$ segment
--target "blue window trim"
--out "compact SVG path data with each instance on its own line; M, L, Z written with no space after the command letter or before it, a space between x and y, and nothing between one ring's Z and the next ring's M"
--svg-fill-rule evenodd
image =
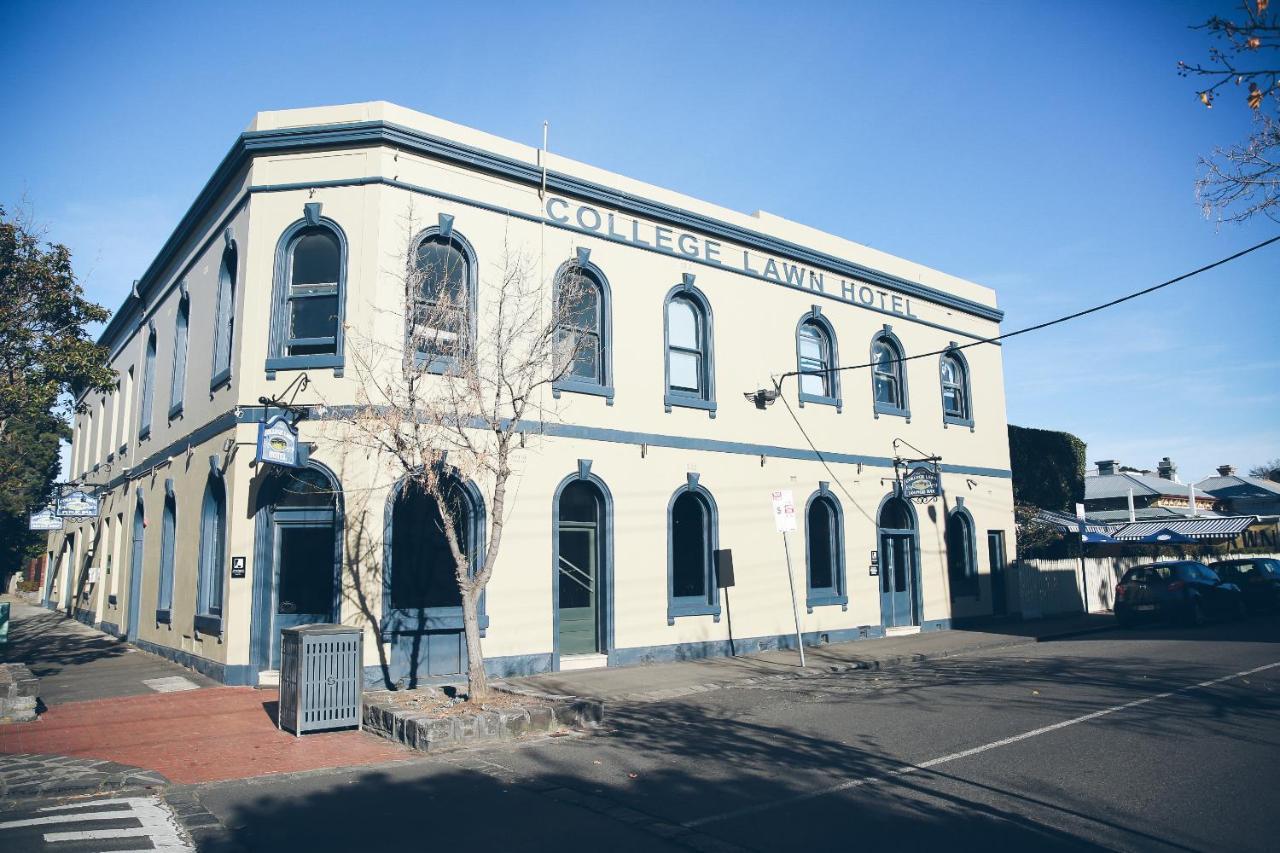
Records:
M213 371L210 382L210 390L215 391L229 383L234 355L235 329L235 308L239 261L236 241L230 237L228 228L223 251L219 262L212 359ZM226 341L226 364L219 367L219 353L225 335ZM224 278L228 286L224 294Z
M902 407L888 405L877 400L875 394L875 372L873 367L870 372L874 417L878 418L882 414L905 418L909 424L911 418L907 374L907 362L901 359L905 358L906 351L897 335L892 330L891 325L885 324L882 329L873 336L869 349L869 362L874 363L874 351L877 343L883 341L887 342L896 349L898 360L897 365Z
M942 390L942 366L947 357L956 360L960 373L960 385L964 400L964 405L966 412L966 417L959 417L946 413L944 400L943 405L943 415L944 429L949 425L956 425L968 427L972 432L974 428L973 405L970 378L970 368L967 360L962 351L957 348L956 342L952 341L948 350L940 356L939 363L940 397Z
M170 400L167 419L172 420L182 414L184 405L190 320L190 300L188 291L184 287L181 291L175 318L175 330L173 359L171 369Z
M808 612L812 613L814 607L833 605L840 605L843 611L848 609L848 599L846 581L845 538L845 518L841 503L830 490L828 481L821 481L817 490L806 500L805 511L806 603ZM835 526L833 547L831 551L834 564L832 568L833 586L816 588L811 585L812 574L811 553L809 546L809 514L816 501L825 502L832 508Z
M342 572L345 522L342 486L333 471L310 458L304 468L318 473L325 478L335 498L333 509L277 508L280 481L265 484L257 491L255 512L253 594L253 605L250 629L250 655L259 670L271 669L271 641L275 627L274 616L278 603L278 567L273 560L277 527L298 523L313 525L330 523L335 531L334 571L334 595L330 619L336 622L341 620Z
M157 622L170 624L173 604L175 564L176 558L177 519L176 496L174 492L172 479L165 479L165 497L162 514L161 540L157 593ZM162 612L166 618L161 618Z
M576 270L581 272L596 285L599 295L600 325L598 329L600 344L600 368L602 381L598 383L570 376L563 377L553 383L552 396L558 399L562 392L576 393L605 397L607 405L613 406L615 391L613 384L611 288L607 278L601 269L589 260L589 249L580 248L575 259L564 262L558 269L553 280L558 283L569 273ZM553 289L553 300L558 299L558 287Z
M813 305L810 311L803 315L797 323L795 330L797 371L801 369L800 341L801 330L807 325L815 326L826 338L828 353L828 367L834 367L839 365L837 337L833 326L822 313L821 305ZM837 413L842 413L843 405L841 394L840 374L837 370L829 373L830 387L835 393L829 396L809 394L803 390L802 377L797 377L799 406L803 408L806 403L833 406L837 409Z
M220 634L223 605L227 543L227 503L225 485L220 475L211 473L208 478L201 509L201 515L196 605L197 629L203 633ZM217 607L212 606L215 595L219 601ZM199 628L201 618L207 627Z
M708 411L710 418L715 418L717 407L715 391L714 319L711 305L705 294L694 285L694 275L685 273L682 283L671 288L664 298L662 307L664 340L663 354L664 370L664 409L668 414L674 406ZM669 307L672 300L678 296L685 297L701 311L703 324L702 335L704 393L698 394L671 389L670 380L670 360Z
M952 599L961 598L971 598L977 600L981 598L977 559L976 524L971 513L964 504L964 497L956 497L957 505L947 514L947 523L944 530L944 545L949 545L950 526L954 520L965 525L967 530L964 574L956 579L951 570L949 546L947 551L947 575ZM961 582L958 589L957 580Z
M462 606L406 609L392 608L391 597L393 570L393 518L395 503L407 484L408 478L404 477L394 483L387 500L384 515L382 620L379 628L382 641L391 641L395 633L443 630L463 630ZM472 570L484 563L486 547L486 510L483 494L471 480L454 476L455 482L460 488L469 510L468 533L471 542L475 543L475 553L472 558ZM488 624L486 609L486 593L482 593L478 605L481 636L485 635Z
M409 260L410 265L416 263L417 249L426 241L439 239L460 250L467 261L468 313L468 325L466 347L470 349L476 345L478 314L478 265L477 254L469 241L453 227L453 216L441 214L439 225L428 228L419 233L410 244L413 248ZM435 374L446 374L457 367L457 358L452 356L435 357L428 360L423 353L415 351L412 356L414 367ZM405 334L406 344L410 340L413 317L413 304L406 306L406 319Z
M687 483L676 490L669 500L667 510L667 577L668 625L674 625L676 617L712 615L715 622L719 622L721 612L720 597L715 575L714 554L719 545L718 534L718 509L712 494L698 482L698 475L690 473ZM674 592L674 537L673 512L676 500L686 493L693 493L702 500L707 512L710 539L708 551L710 555L705 569L707 594L703 596L675 597Z
M563 479L554 492L552 504L552 557L551 562L553 633L552 671L560 671L559 628L559 557L560 501L565 488L572 483L583 481L591 483L601 495L602 515L597 533L602 541L602 563L597 584L603 584L604 594L601 598L600 629L601 654L615 650L614 539L614 522L613 497L606 483L590 470L591 460L579 460L579 470Z
M148 334L145 351L140 402L139 424L138 437L139 441L149 438L152 430L152 417L154 404L156 377L157 348L157 333L154 320L148 323Z
M332 368L334 376L342 377L344 369L344 328L349 258L348 240L343 229L333 220L320 214L321 206L319 202L310 202L305 205L304 217L291 224L282 234L277 244L274 266L271 317L269 329L268 354L265 365L267 379L274 379L278 371L318 368ZM287 355L284 351L287 338L289 321L288 293L294 247L304 231L326 230L336 238L339 249L339 262L337 286L337 319L335 353L315 355Z

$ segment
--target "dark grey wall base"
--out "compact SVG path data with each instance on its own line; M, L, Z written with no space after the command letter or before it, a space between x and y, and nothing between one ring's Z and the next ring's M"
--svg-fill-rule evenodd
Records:
M132 641L135 646L186 667L227 685L239 686L252 684L255 675L254 668L249 665L226 664L199 656L180 650L158 645L142 639Z

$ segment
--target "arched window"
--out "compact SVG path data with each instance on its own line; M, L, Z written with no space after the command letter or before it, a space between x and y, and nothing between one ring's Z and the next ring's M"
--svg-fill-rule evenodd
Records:
M871 354L874 410L876 414L889 414L909 417L907 398L904 352L895 335L887 327L872 340Z
M797 327L797 363L800 406L808 402L841 407L839 388L839 373L832 369L839 365L834 330L816 305L811 312L802 319Z
M973 521L966 509L960 507L950 513L947 518L946 531L947 562L951 596L977 596L979 592L976 562L976 552Z
M197 630L204 633L221 633L221 625L226 545L226 501L225 488L221 477L213 474L208 480L202 506L199 568L197 585L196 624Z
M166 495L162 518L160 563L159 567L156 612L156 623L171 624L174 584L174 569L176 541L176 498L172 491L172 480L166 480Z
M825 486L809 498L806 512L807 602L809 610L816 606L835 604L846 606L848 601L845 589L843 530L843 516L838 501L826 490Z
M564 368L564 373L554 384L554 392L567 391L606 396L611 403L613 396L610 343L611 330L609 288L602 272L593 264L580 259L563 265L556 278L555 307L557 323L557 351L568 364L557 364L557 369Z
M705 488L691 484L677 491L670 502L668 512L668 623L673 624L676 616L713 614L718 621L720 610L718 590L715 578L714 554L718 544L718 518L714 500Z
M445 608L461 608L461 596L457 581L456 563L446 535L445 526L435 499L416 483L408 483L398 492L392 511L391 575L389 589L391 609L405 611ZM448 495L448 505L460 549L467 556L471 570L475 570L478 558L477 527L472 497L459 483L452 482Z
M687 276L685 285L674 288L668 293L664 307L664 324L666 336L666 381L665 408L669 412L674 405L707 410L714 416L715 409L712 321L709 302L692 284L692 276Z
M139 418L139 440L143 440L150 436L155 392L155 376L157 352L157 338L155 326L151 322L147 340L142 381L143 382Z
M171 376L171 390L169 408L169 419L174 418L183 411L184 403L188 343L190 302L185 292L179 300L175 323L174 349Z
M957 350L942 354L940 361L940 376L944 422L972 426L973 422L969 389L968 368L963 356Z
M444 372L469 350L476 305L475 282L471 250L461 237L450 230L447 234L438 229L431 229L419 242L414 255L414 299L409 327L410 345L415 355L415 364L435 372Z
M211 387L217 387L228 380L230 375L233 346L236 278L237 270L237 253L233 243L229 243L223 253L220 264L218 278L218 291L216 308L214 346Z
M346 241L336 223L320 217L318 203L309 203L306 218L292 225L281 237L277 255L273 313L267 369L269 377L275 370L305 367L341 367L343 306L346 274Z
M144 501L140 490L136 498L132 526L132 540L128 594L126 638L131 642L138 638L140 618L141 586L142 581L146 522Z

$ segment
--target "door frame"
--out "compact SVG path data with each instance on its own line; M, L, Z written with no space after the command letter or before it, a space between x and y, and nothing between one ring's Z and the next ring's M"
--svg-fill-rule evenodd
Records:
M131 642L137 640L139 635L141 606L141 597L145 536L145 505L143 497L140 493L135 500L135 511L131 531L131 551L127 613L126 639Z
M559 622L559 569L560 499L564 490L569 484L580 481L588 481L596 488L601 498L601 515L596 524L597 549L596 607L597 615L597 641L600 654L609 655L615 649L614 576L614 520L613 499L607 484L599 477L591 472L591 460L579 460L579 470L563 479L554 491L551 509L552 521L551 585L552 671L560 671Z
M992 615L997 616L1003 616L1008 614L1008 606L1007 571L1008 563L1005 530L987 530L986 534L988 547L989 568L992 590ZM999 563L993 558L992 547L993 541L998 542L999 552Z
M889 625L890 614L886 611L886 597L897 593L883 593L884 578L879 579L877 586L881 605L881 626L885 629L892 627L923 627L923 622L921 582L922 578L921 553L919 531L919 518L911 501L904 497L896 490L883 498L876 512L877 530L877 545L883 552L885 536L899 537L910 540L910 552L912 564L909 591L912 623L907 626ZM891 501L896 499L902 501L912 522L912 528L887 528L879 526L884 508ZM883 574L887 567L886 559L882 556L880 569Z

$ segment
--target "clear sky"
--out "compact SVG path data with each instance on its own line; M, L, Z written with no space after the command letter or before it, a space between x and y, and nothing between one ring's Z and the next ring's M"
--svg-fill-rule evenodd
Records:
M537 145L546 118L556 153L743 211L763 209L996 288L1010 330L1167 279L1280 232L1274 221L1220 227L1201 216L1193 191L1198 156L1247 133L1245 109L1226 97L1207 112L1174 64L1204 56L1205 36L1188 28L1233 2L786 3L239 3L60 3L7 0L0 7L0 202L12 206L25 198L52 238L71 247L90 297L116 309L251 116L260 110L384 99L515 140ZM1007 343L1005 361L1009 422L1074 432L1088 443L1090 461L1108 457L1146 468L1171 455L1184 479L1198 479L1226 461L1242 468L1280 454L1280 244L1210 274L1094 317Z

